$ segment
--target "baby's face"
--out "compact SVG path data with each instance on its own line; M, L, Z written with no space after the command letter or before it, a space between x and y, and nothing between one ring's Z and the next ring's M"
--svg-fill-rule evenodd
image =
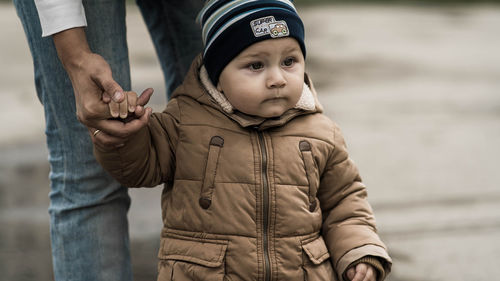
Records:
M244 50L225 67L220 75L217 87L227 98L234 108L246 114L264 117L276 117L282 115L287 109L294 108L300 97L303 89L305 62L298 42L294 39L289 38L269 39L253 44Z

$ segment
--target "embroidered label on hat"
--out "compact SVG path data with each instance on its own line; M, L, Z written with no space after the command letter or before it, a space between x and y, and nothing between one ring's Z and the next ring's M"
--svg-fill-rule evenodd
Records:
M260 37L269 34L273 38L288 36L289 32L288 27L285 21L276 21L273 16L269 16L261 18L251 21L250 23L253 33L255 37Z

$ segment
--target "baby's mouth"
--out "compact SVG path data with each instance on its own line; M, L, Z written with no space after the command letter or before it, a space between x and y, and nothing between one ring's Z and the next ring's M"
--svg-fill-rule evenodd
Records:
M270 94L268 99L265 100L273 100L282 99L283 97L283 93L278 90L274 90L276 91L273 91L271 95Z

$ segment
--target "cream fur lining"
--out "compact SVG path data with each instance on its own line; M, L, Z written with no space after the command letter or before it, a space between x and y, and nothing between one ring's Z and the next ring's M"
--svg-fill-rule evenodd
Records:
M218 91L209 78L206 68L203 65L200 70L200 79L203 85L208 92L210 94L226 113L234 113L234 107L230 103L222 92ZM316 105L315 100L310 89L306 83L304 83L302 94L299 100L294 108L305 110L307 111L314 110Z
M222 108L226 113L233 113L233 107L227 99L224 94L217 90L218 89L214 86L209 77L206 69L203 65L200 70L200 79L203 85L208 92Z
M301 96L299 100L295 106L295 108L300 109L307 111L311 111L315 109L316 108L315 99L309 87L306 83L304 83L303 90Z

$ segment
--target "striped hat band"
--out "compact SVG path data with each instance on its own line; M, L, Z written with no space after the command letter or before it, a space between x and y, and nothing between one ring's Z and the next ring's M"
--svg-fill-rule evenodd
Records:
M283 37L291 37L297 39L305 57L304 34L304 27L292 2L287 0L228 0L208 0L196 19L202 25L202 36L204 47L203 55L205 67L212 81L216 85L220 74L225 66L236 56L247 47L262 40Z

